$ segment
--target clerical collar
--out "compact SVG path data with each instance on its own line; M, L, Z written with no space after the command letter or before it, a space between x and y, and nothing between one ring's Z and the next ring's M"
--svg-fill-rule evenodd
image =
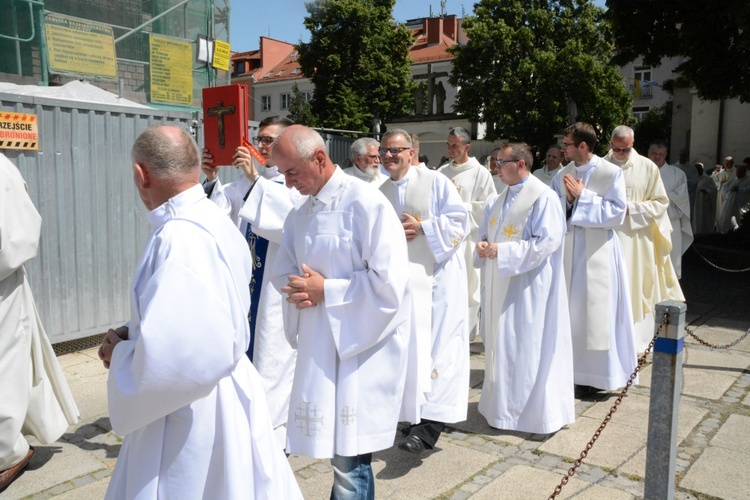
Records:
M196 185L174 196L158 207L147 214L147 220L154 230L176 216L187 207L191 206L206 197L202 185L196 183Z
M316 195L311 197L313 204L321 203L328 206L334 198L347 174L346 174L335 164L335 169L333 174L326 183Z
M266 166L260 172L263 177L267 179L272 180L277 176L280 175L278 168L278 166L269 166L271 167Z
M471 156L465 163L461 164L457 164L452 160L450 161L449 166L455 170L459 171L466 170L474 166Z
M509 185L509 189L514 192L519 191L523 188L523 186L527 181L530 177L528 176L524 178L524 179L513 185Z
M392 183L398 186L402 186L406 184L410 178L414 177L416 175L414 171L416 167L414 167L410 166L410 167L406 174L401 179L397 180L390 179Z
M597 156L592 156L591 160L585 164L581 165L575 164L575 168L576 172L584 172L589 170L594 167L596 162Z

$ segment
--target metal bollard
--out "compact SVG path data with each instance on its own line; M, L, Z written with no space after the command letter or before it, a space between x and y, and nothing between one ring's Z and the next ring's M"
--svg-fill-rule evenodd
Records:
M667 323L660 331L654 347L651 382L644 499L649 500L670 500L674 498L675 465L678 440L677 436L683 356L686 304L674 301L667 301L656 304L655 317L658 326L666 312L668 316Z

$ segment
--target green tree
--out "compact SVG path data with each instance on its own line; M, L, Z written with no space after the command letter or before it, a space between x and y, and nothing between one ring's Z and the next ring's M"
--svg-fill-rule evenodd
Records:
M641 152L645 155L648 149L650 142L655 139L664 139L669 140L671 136L673 100L671 100L659 107L650 109L646 115L636 124L633 127L635 134L635 142L634 146L637 151Z
M302 92L300 92L296 82L292 89L292 97L290 101L288 118L297 124L302 124L311 127L317 126L317 122L312 112L312 108L310 103Z
M746 103L750 100L750 1L740 0L607 0L608 11L607 16L613 28L617 53L613 61L618 64L624 64L642 56L645 65L659 66L663 57L681 57L685 59L675 71L696 88L699 97L708 100L736 98Z
M305 4L309 14L304 22L311 34L310 43L301 43L297 46L302 73L316 86L312 104L312 113L321 127L368 131L376 114L384 121L411 111L414 88L410 71L409 49L413 42L412 34L405 26L397 25L391 16L395 0L317 0Z
M575 105L578 120L594 123L602 137L608 135L614 126L630 122L629 111L632 101L616 68L608 63L612 56L610 28L603 20L603 11L587 0L482 0L475 5L475 17L465 18L463 26L470 41L467 45L451 48L455 57L451 83L459 88L455 109L475 121L488 123L488 139L503 138L526 141L533 147L544 149L568 123L569 110Z

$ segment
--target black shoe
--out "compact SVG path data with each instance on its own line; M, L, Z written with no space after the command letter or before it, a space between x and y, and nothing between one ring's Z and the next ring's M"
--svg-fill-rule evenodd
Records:
M595 396L600 390L592 386L584 385L574 385L574 395L576 398L583 399L589 398Z
M423 440L416 436L410 435L403 441L398 445L399 449L415 454L421 455L427 448Z

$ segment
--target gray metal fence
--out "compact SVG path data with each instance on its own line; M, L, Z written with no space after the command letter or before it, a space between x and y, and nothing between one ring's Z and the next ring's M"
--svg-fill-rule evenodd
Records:
M176 123L188 128L194 119L190 113L136 108L0 93L0 111L37 114L40 146L38 151L3 151L18 167L29 188L30 195L43 219L40 249L37 257L26 266L36 304L50 340L54 343L83 338L104 331L129 319L129 293L133 272L149 231L145 216L146 211L133 184L129 151L135 139L145 128L158 123Z

